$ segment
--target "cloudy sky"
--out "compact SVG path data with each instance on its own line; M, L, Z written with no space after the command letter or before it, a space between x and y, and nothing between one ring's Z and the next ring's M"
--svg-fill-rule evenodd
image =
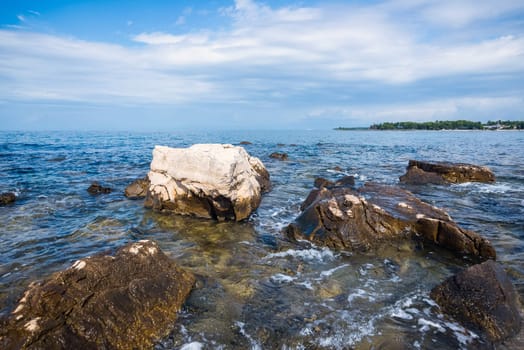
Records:
M174 130L181 128L259 129L328 128L339 126L367 126L375 122L411 120L416 121L466 119L482 121L501 119L524 120L524 2L520 0L476 0L312 1L306 0L168 1L136 0L132 1L0 0L0 129Z

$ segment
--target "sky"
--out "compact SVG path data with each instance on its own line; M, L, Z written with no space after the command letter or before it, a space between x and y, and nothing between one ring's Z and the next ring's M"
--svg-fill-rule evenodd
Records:
M22 0L0 0L0 130L136 130L141 131L191 129L323 129L341 126L360 127L387 121L476 120L524 120L524 0L463 0L325 1L289 0L183 1L125 0L120 1Z

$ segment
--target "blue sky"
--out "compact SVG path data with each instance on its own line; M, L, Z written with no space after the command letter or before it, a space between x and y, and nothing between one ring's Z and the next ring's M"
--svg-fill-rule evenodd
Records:
M182 128L255 129L331 128L338 126L367 126L376 122L409 120L418 121L465 119L484 121L499 119L524 120L524 2L512 0L487 0L303 1L141 1L48 1L0 0L0 129L49 130L75 129L106 130L174 130Z

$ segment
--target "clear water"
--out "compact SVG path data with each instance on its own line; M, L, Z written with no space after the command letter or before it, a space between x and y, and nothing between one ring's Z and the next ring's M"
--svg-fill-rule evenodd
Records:
M283 349L378 349L475 348L475 333L441 316L428 295L432 287L469 263L441 251L429 250L413 252L409 247L387 247L371 254L355 254L306 245L294 246L283 240L281 230L298 215L300 205L318 176L335 179L344 175L356 175L358 185L368 180L395 185L410 159L439 160L474 163L491 167L497 176L497 183L407 187L424 200L447 210L458 223L490 239L521 296L524 290L524 132L459 132L285 131L249 132L107 133L52 133L0 132L0 192L15 191L19 197L16 204L0 208L0 313L7 314L30 282L67 267L77 259L140 239L153 239L181 265L201 276L170 336L157 343L157 349L199 348L250 349L278 348ZM154 144L183 147L196 143L238 143L244 140L252 142L245 150L263 160L271 175L274 190L265 196L259 209L246 223L219 223L176 216L167 216L144 209L141 202L126 199L122 192L129 183L147 173ZM110 195L92 196L85 191L93 180L115 189ZM288 153L289 161L271 160L268 155L275 151Z

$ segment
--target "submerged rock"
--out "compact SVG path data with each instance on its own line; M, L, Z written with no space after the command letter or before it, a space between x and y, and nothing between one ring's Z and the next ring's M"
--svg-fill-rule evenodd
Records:
M193 275L181 269L159 249L156 243L149 241L141 241L123 246L114 256L99 255L79 260L66 270L56 273L44 282L31 284L0 331L0 348L7 349L33 348L38 349L118 349L151 348L155 340L169 333L178 311L188 295L195 281Z
M104 194L110 193L112 190L111 188L102 186L97 182L93 182L89 187L87 190L89 193L93 195Z
M171 148L163 146L156 146L153 152L153 159L148 177L151 182L145 204L158 210L168 210L178 214L188 215L219 220L234 220L239 221L247 218L259 206L262 193L270 189L269 174L263 164L258 158L250 156L242 147L230 145L214 144L198 144L187 148Z
M242 141L238 144L243 145L252 145L252 142L248 141Z
M271 153L269 157L275 159L283 161L288 160L288 156L287 153L286 153L275 152Z
M487 167L461 163L439 162L427 162L414 160L410 160L405 174L400 177L401 182L412 184L420 184L433 183L437 184L452 183L477 182L495 182L495 174Z
M10 192L5 192L7 193L1 193L0 196L0 205L4 205L12 203L16 201L16 196L14 193Z
M367 183L358 190L345 186L324 187L313 189L301 207L303 211L293 223L289 225L286 231L290 239L307 239L316 243L346 250L366 251L385 242L412 237L420 237L426 241L458 253L472 255L482 259L495 258L495 252L490 242L474 232L460 228L445 211L421 201L411 193L400 188L372 183Z
M136 199L145 198L150 184L149 178L146 175L146 177L139 179L136 180L128 186L126 187L125 192L125 196L131 199Z
M329 188L345 186L354 186L355 184L355 178L352 176L345 176L334 182L331 181L321 177L315 179L314 184L315 187L320 189L324 187Z
M513 286L501 265L493 261L489 260L483 263L475 265L462 271L446 280L431 291L430 295L439 305L443 311L467 326L472 326L482 331L490 342L498 342L514 335L520 331L521 327L520 307L517 294Z

